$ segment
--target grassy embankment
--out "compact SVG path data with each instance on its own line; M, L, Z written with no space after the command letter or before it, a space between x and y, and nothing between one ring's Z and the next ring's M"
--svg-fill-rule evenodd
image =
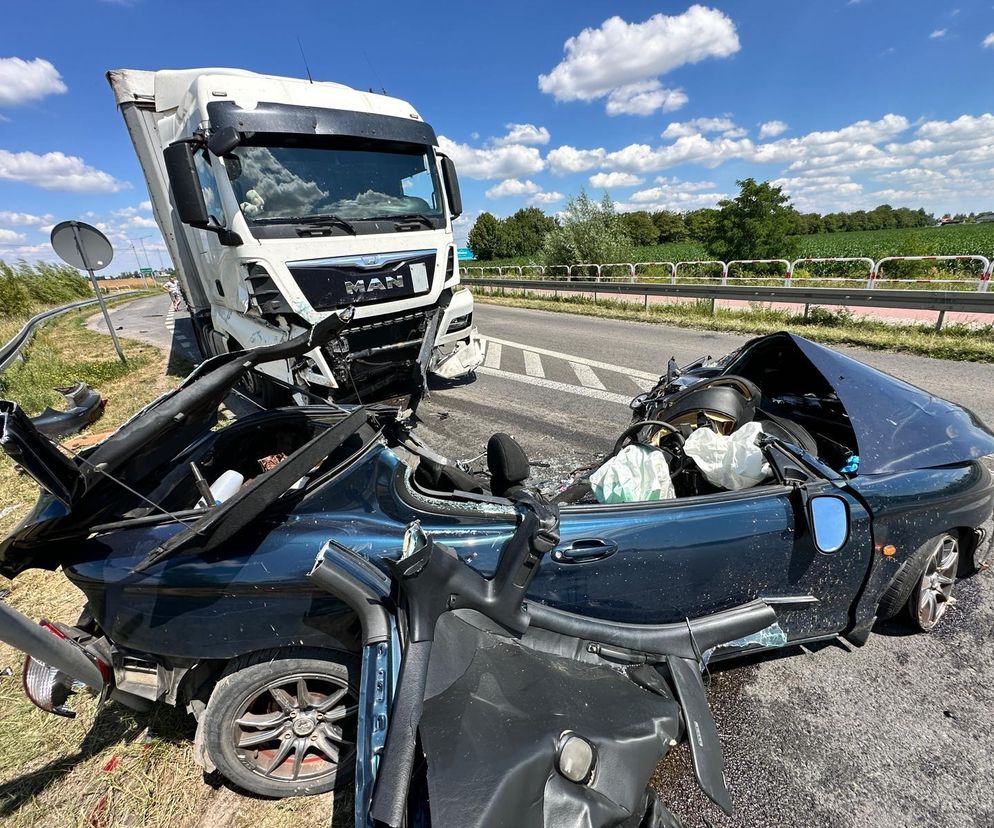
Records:
M161 705L145 715L111 704L100 707L89 696L76 697L77 718L69 721L38 710L25 698L21 686L21 654L0 643L0 825L4 828L110 828L114 826L140 826L144 828L247 827L302 828L327 825L332 805L331 796L273 802L237 795L213 776L206 781L190 755L194 721L183 712ZM85 328L84 319L93 309L63 317L39 332L22 362L0 377L2 396L16 399L32 414L58 397L45 390L80 378L96 386L108 402L105 414L90 430L97 432L113 429L148 401L177 383L179 375L166 375L167 355L149 345L123 339L129 366L119 364L108 338ZM25 614L73 624L83 604L82 595L58 572L28 571L12 582L0 577L0 596ZM38 489L28 477L18 474L6 456L0 455L0 534L9 530L34 502ZM350 805L343 802L336 809L347 824Z
M652 303L646 308L639 302L597 299L580 296L552 297L514 291L504 291L504 295L486 293L484 288L474 288L474 296L481 302L605 318L629 320L724 332L765 334L788 329L813 340L831 345L849 345L878 350L891 350L944 359L994 363L994 326L947 325L938 333L932 324L893 324L864 317L855 317L845 309L831 311L823 308L812 308L808 318L799 313L756 305L749 309L729 309L718 307L713 316L708 301L680 303Z
M827 344L845 344L877 349L897 350L931 357L986 362L994 362L994 326L948 324L937 334L929 323L895 325L859 315L861 310L813 308L807 319L800 313L757 304L748 309L720 308L711 316L709 302L652 302L646 310L640 297L630 300L597 300L582 296L560 297L508 293L501 296L473 289L481 301L596 316L660 323L711 330L761 334L786 328ZM994 255L994 223L988 224L824 234L798 237L799 256L816 258L866 256L876 260L889 255ZM947 280L976 279L980 266L971 263L897 263L883 266L884 273L897 278L938 280L939 284L878 281L878 287L917 287L937 289ZM648 262L704 260L708 255L699 243L693 241L637 248L637 261ZM850 277L849 287L858 286L865 275L865 266L856 264L798 268L794 284L805 285L805 275ZM702 268L680 277L681 282L703 282L717 275L718 270ZM639 279L669 281L668 269L647 267L639 270ZM474 262L466 264L481 266L504 264L528 265L536 263L522 258L497 262ZM782 284L782 279L765 274L749 281L755 284ZM628 278L621 270L604 269L603 278ZM975 289L975 284L947 285L955 289ZM541 279L536 270L524 275ZM744 268L735 275L746 275Z

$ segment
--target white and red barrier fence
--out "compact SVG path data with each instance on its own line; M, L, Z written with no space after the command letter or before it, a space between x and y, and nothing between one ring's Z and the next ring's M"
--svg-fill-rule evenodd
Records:
M994 271L994 262L986 256L972 254L922 256L887 256L875 261L869 257L825 257L819 258L734 260L727 262L719 260L700 260L675 262L655 262L555 265L464 266L460 269L469 276L474 272L481 277L495 274L500 278L535 278L568 281L624 281L635 283L657 281L646 273L651 269L665 269L671 284L677 284L679 279L712 279L716 277L682 275L681 270L709 268L719 276L721 285L726 286L732 281L749 281L770 276L731 275L731 269L758 265L782 268L783 287L792 288L799 267L814 265L842 265L863 264L866 269L866 277L804 275L804 282L822 283L864 281L866 289L874 289L880 281L907 286L910 290L918 286L967 286L986 293ZM883 264L899 262L956 262L976 262L980 268L978 277L970 279L932 279L888 277L882 270Z

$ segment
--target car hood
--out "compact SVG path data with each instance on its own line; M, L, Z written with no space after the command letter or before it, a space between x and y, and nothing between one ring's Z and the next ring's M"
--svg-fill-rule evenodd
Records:
M793 334L782 332L770 336L789 338L834 390L849 416L859 450L859 474L889 473L964 463L994 453L994 433L971 411L836 351ZM727 369L733 374L735 364L746 350L769 337L748 343Z

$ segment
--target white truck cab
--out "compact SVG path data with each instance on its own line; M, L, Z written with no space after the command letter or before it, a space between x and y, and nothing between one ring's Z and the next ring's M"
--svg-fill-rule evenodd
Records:
M354 307L353 321L343 338L298 360L266 366L263 370L282 381L339 402L370 402L421 393L429 370L450 378L472 370L481 362L470 291L459 288L459 270L451 223L463 209L454 164L438 150L435 132L406 101L360 91L338 84L267 76L236 69L116 70L107 74L136 149L149 189L154 215L171 254L192 313L197 339L205 356L284 341L338 310ZM269 385L257 383L260 397Z

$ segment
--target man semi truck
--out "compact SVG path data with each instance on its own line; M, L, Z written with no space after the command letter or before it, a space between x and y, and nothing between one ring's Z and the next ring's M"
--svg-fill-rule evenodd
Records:
M276 379L337 402L368 402L421 393L429 370L450 378L471 371L481 360L470 291L459 288L459 264L451 224L463 209L454 164L438 150L435 133L408 102L336 84L261 75L237 69L117 70L107 74L146 178L154 216L171 254L190 307L198 343L205 356L286 341L334 312L353 307L353 320L342 338L301 358L261 368ZM273 402L283 387L256 375L249 388L258 399Z

